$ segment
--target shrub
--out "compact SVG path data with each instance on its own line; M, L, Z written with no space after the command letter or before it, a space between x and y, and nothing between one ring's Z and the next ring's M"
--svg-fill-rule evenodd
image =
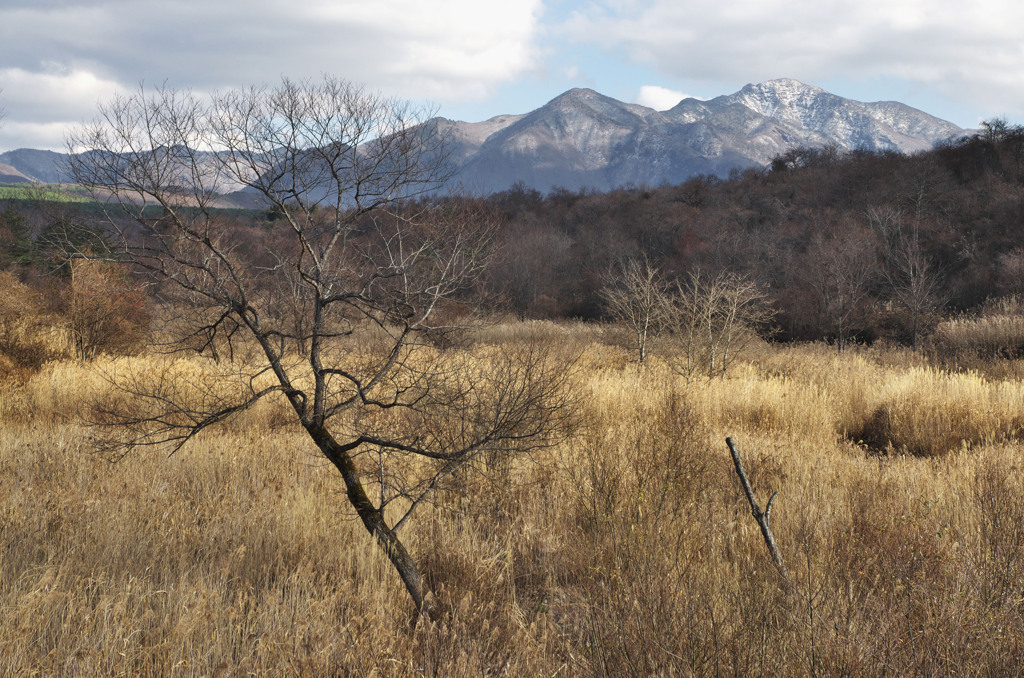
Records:
M67 347L66 337L60 321L49 312L43 296L22 283L12 274L0 270L0 365L5 365L9 368L2 371L17 380L38 369L47 361L65 356Z

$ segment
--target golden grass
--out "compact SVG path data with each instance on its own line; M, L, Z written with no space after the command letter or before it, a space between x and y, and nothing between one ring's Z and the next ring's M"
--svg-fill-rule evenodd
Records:
M0 393L0 675L852 675L1017 675L1024 655L1024 505L1020 435L1024 388L1019 381L938 370L905 352L865 350L837 353L821 345L769 349L724 379L686 382L655 357L644 368L588 331L548 326L487 328L486 342L498 346L542 333L554 341L583 342L587 423L578 436L532 461L513 465L497 484L467 476L463 492L416 516L407 537L442 605L442 620L411 627L412 608L396 576L348 509L340 481L307 441L288 426L279 403L261 405L171 457L151 450L111 464L89 451L85 402L109 386L101 373L146 368L156 357L100 358L93 364L51 362L23 384L8 382ZM792 588L781 587L733 472L724 436L735 437L761 502L778 489L772 524L793 578ZM183 359L178 368L202 380L211 364Z
M34 371L47 361L71 355L74 350L68 323L46 311L47 306L41 294L22 283L11 273L0 271L0 373L6 382L22 382Z
M987 315L975 318L953 318L939 323L929 340L938 352L948 354L961 354L976 355L984 358L995 357L1017 358L1024 355L1024 315L1018 314L999 314Z

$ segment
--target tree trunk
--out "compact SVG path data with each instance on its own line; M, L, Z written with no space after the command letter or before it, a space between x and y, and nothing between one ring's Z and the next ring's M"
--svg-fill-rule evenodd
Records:
M430 619L436 617L437 612L432 594L426 586L415 562L394 530L388 526L382 511L373 505L364 488L354 464L347 450L336 442L330 434L323 430L311 429L309 433L321 451L339 471L345 483L348 499L364 526L384 552L399 575L417 610L417 618L425 612Z

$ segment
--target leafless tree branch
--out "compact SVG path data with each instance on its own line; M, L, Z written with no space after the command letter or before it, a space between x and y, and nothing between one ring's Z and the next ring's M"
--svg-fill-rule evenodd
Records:
M254 87L218 93L208 99L163 87L113 99L96 120L68 137L72 176L103 201L125 257L157 284L168 308L178 309L163 331L169 341L213 358L201 375L187 374L171 354L157 373L121 376L117 397L98 411L101 421L112 426L108 446L123 453L141 445L166 445L175 451L205 430L269 397L284 397L299 424L341 475L352 507L394 565L419 611L428 597L421 573L395 531L434 493L456 489L459 469L471 470L482 455L520 454L552 444L571 431L579 405L572 396L574 369L552 345L528 344L494 353L437 349L436 338L451 328L440 309L471 286L489 262L493 216L475 203L421 199L450 177L446 139L419 110L328 76L318 81L284 80L275 87ZM279 218L264 249L250 247L245 228L216 211L217 199L228 190L245 190ZM402 504L401 518L391 524L383 509ZM376 502L366 488L377 485Z

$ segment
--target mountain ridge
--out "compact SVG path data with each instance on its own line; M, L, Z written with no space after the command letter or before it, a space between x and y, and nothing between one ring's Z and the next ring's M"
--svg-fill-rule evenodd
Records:
M727 175L733 169L768 165L773 158L795 147L832 145L845 150L894 151L909 153L930 149L938 142L965 134L966 129L895 101L863 102L847 99L793 79L783 78L744 86L738 92L705 100L686 98L665 112L621 102L589 89L572 89L495 131L473 150L461 149L462 182L486 192L502 190L517 182L545 192L557 186L573 189L589 187L604 190L627 185L677 183L699 174ZM468 123L445 121L455 131Z
M617 100L590 89L574 87L536 109L522 114L503 114L478 123L435 118L428 122L449 135L451 155L459 170L455 181L474 192L493 193L518 184L546 192L555 188L608 190L622 186L673 184L701 174L725 176L732 170L769 165L773 158L797 147L835 146L844 150L918 152L968 132L953 124L896 101L863 102L847 99L788 77L746 85L737 92L705 100L686 98L665 112ZM60 170L62 153L19 149L0 154L6 176L52 183L68 181Z

